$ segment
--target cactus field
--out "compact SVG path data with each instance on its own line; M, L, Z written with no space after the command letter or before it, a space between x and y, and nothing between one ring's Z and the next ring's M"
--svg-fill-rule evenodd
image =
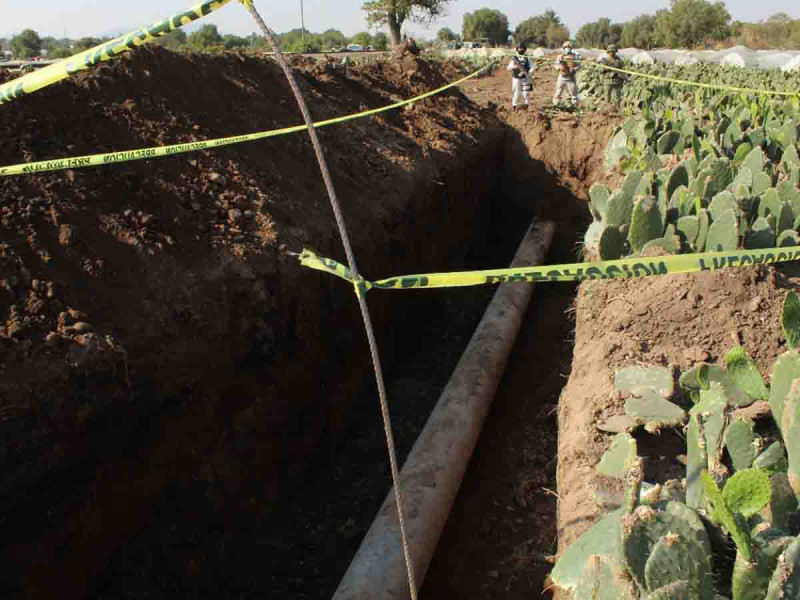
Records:
M800 598L800 419L800 299L792 289L798 286L795 267L779 269L756 267L749 271L679 277L672 281L582 286L577 305L576 358L561 404L560 441L559 495L560 554L550 580L562 597L577 600L614 599L769 600ZM665 254L800 246L800 98L726 93L637 79L626 86L622 111L625 118L608 143L604 159L609 178L591 186L588 207L592 221L584 236L583 253L590 258L607 260L650 253ZM634 68L660 76L759 89L798 90L798 76L710 66L674 67L658 65ZM593 104L603 90L600 71L586 69L581 89ZM599 372L606 372L608 396L586 386L599 386ZM569 449L579 437L585 447Z

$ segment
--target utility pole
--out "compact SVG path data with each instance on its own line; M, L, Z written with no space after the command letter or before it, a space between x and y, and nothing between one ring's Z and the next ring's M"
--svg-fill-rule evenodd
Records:
M301 35L303 46L305 46L305 36L304 13L304 4L303 0L300 0L301 20Z

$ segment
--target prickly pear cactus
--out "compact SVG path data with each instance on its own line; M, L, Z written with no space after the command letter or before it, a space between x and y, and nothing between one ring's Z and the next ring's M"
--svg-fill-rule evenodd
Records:
M674 379L672 374L668 369L661 367L650 367L630 366L619 369L615 374L614 381L615 390L624 398L630 395L635 395L644 389L651 390L667 400L674 395Z
M796 538L779 559L777 568L772 577L765 600L784 600L800 598L800 538Z
M678 219L677 224L677 231L686 245L691 248L694 248L700 230L699 220L697 216L691 215L693 216L683 216Z
M625 414L645 426L646 431L653 433L657 432L664 428L682 426L686 420L686 412L678 406L649 390L641 390L638 397L630 397L625 404Z
M795 349L780 356L773 365L769 402L773 417L778 426L782 428L784 406L786 399L790 392L794 381L800 378L800 354ZM786 439L786 435L783 431L784 439Z
M753 223L745 239L745 247L748 249L759 249L775 247L775 235L774 228L765 217L759 217Z
M650 197L646 197L636 201L633 210L628 238L634 252L640 252L647 243L652 240L661 237L663 230L663 225L660 211L654 198Z
M797 349L800 345L800 298L794 291L790 291L785 298L782 310L781 319L782 330L790 348Z
M596 182L590 189L590 205L589 203L590 211L595 221L606 222L607 220L607 215L608 203L611 195L609 189L605 186Z
M751 468L756 457L756 452L754 428L754 423L750 421L735 420L729 424L725 431L725 445L734 467L735 471L743 471Z
M726 212L731 211L735 213L739 210L738 204L733 194L726 190L714 196L709 205L708 209L714 222L722 218Z
M800 498L800 380L794 380L789 393L785 398L781 420L781 429L788 456L788 474L790 486L794 490L796 497Z
M637 452L637 445L635 440L629 433L622 433L615 436L609 449L604 455L597 467L598 474L619 479L624 479L627 473L627 461L631 455L636 456Z
M625 239L617 226L603 226L598 243L598 255L601 260L616 260L622 257L625 246Z
M617 226L630 225L633 208L633 197L625 194L621 192L617 192L609 198L606 209L606 224Z
M616 557L594 555L589 557L586 567L574 592L574 600L636 600L638 596L636 588L630 579L624 567Z
M787 229L782 231L777 240L775 245L779 248L788 248L800 246L800 235L798 232L791 229Z
M680 580L687 580L699 599L714 600L714 587L710 561L711 546L705 527L696 512L681 503L669 502L657 507L641 506L622 520L622 552L628 571L644 595ZM665 564L664 559L670 545L674 546L675 557L686 556L686 560L675 565ZM648 573L652 586L648 585ZM676 577L673 581L669 581L670 576Z
M738 346L730 350L725 357L726 368L736 386L743 391L754 400L767 400L769 396L769 391L756 365L744 349Z
M739 242L739 222L735 210L727 210L721 214L712 222L707 235L705 248L707 252L726 251L732 251L737 249Z

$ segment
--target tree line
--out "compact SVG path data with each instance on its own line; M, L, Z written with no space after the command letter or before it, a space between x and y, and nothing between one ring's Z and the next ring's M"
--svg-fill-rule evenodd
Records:
M66 38L42 37L33 29L27 29L9 39L0 39L0 50L10 51L14 60L26 60L43 55L50 59L59 59L68 57L111 40L107 37L85 37L75 40ZM177 51L181 50L211 52L241 49L250 49L261 50L267 49L267 41L263 36L252 34L245 37L231 34L221 34L216 25L208 24L189 34L182 29L178 29L157 40L155 44ZM374 33L362 32L350 37L335 29L330 29L322 33L313 33L299 29L276 35L282 51L306 53L335 50L351 44L358 44L364 47L372 46L376 50L387 50L389 45L389 36L383 32Z
M783 11L760 23L734 22L723 1L695 0L670 0L669 7L652 14L644 14L624 23L614 23L608 17L583 25L575 35L575 44L585 47L603 47L611 43L645 49L658 47L693 48L723 45L745 45L752 48L800 48L800 22ZM297 29L278 35L282 49L289 52L313 52L337 49L352 43L384 50L401 42L403 26L409 23L429 23L443 15L454 0L365 0L363 6L369 28L386 27L389 34L362 32L350 37L335 29L314 33ZM439 29L437 37L438 42L467 41L483 41L496 45L523 42L531 46L557 47L570 38L570 32L556 12L550 9L522 21L512 30L507 16L496 9L482 8L463 15L461 32L457 33L448 28ZM216 51L246 48L261 49L267 44L261 36L252 35L245 37L220 33L216 25L209 24L190 34L178 30L160 39L158 44L177 50ZM49 58L63 58L108 40L90 37L75 40L41 37L33 30L27 29L9 40L0 39L0 49L10 51L15 59L28 59L46 53Z

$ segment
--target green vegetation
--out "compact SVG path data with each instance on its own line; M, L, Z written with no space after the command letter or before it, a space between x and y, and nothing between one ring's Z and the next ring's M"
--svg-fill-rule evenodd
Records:
M370 26L384 26L388 28L392 46L401 44L401 32L403 24L408 21L417 22L429 22L443 14L447 5L450 0L366 0L362 6L367 15L367 21Z
M30 29L26 29L11 39L10 45L10 49L14 56L19 59L26 59L34 57L41 53L42 45L42 40L36 32Z
M584 237L587 253L605 259L643 253L655 247L668 253L753 249L800 245L800 159L797 148L800 137L800 98L726 93L635 78L625 88L624 103L632 114L614 134L606 150L606 168L620 170L627 177L616 190L598 184L592 188L590 210L594 221ZM656 65L636 67L642 72L670 78L758 89L796 91L800 86L800 75L790 75L775 71L753 71L709 65L679 66ZM601 69L585 69L580 78L582 93L590 98L600 99L607 78ZM610 239L607 229L616 229L623 243L600 243Z
M622 38L623 24L613 23L608 18L601 18L597 22L585 24L576 35L575 43L580 47L593 48L604 48L611 44L619 44Z
M516 43L523 42L530 46L538 46L552 48L558 47L569 38L569 31L563 24L558 14L553 9L547 9L543 14L529 18L521 22L516 28L513 36Z
M499 11L487 8L482 8L470 13L465 13L463 17L462 36L465 41L472 41L487 40L493 44L506 44L510 35L508 16Z
M594 600L598 598L713 600L724 596L736 600L768 600L797 597L800 584L800 539L796 522L800 485L800 352L793 346L774 363L770 388L745 350L736 346L725 358L725 366L701 364L681 374L677 390L670 372L664 368L632 366L616 372L615 390L626 401L625 410L631 422L655 432L666 427L682 427L688 418L685 479L651 484L644 481L643 460L639 457L636 438L628 432L617 434L597 467L598 473L625 488L608 507L609 497L603 497L603 507L612 511L563 552L550 578L561 589L571 590L573 600ZM787 339L800 340L800 300L791 291L786 300L782 320ZM768 398L772 417L757 416L763 412L738 410Z

